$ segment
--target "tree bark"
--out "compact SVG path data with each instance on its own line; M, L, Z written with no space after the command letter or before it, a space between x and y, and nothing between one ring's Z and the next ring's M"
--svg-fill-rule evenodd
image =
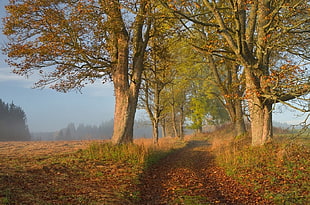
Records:
M245 121L244 123L243 113L242 109L241 100L236 100L236 103L235 108L236 106L235 115L236 113L235 119L235 123L234 121L235 125L234 126L236 130L236 135L239 136L244 135L246 132Z
M272 140L273 133L272 132L272 102L269 101L261 96L261 91L260 87L256 87L261 83L257 77L253 74L253 70L259 70L252 67L250 68L246 68L245 72L246 76L246 88L248 97L249 109L251 121L251 129L252 145L255 146L263 145Z
M149 39L149 34L151 26L151 21L146 21L146 28L144 27L144 23L147 16L146 13L146 9L147 1L141 1L139 12L136 17L133 28L133 47L132 70L132 74L129 80L129 35L122 17L120 1L103 1L103 3L107 3L106 8L107 8L108 18L110 19L111 29L110 37L109 41L112 64L112 78L114 86L115 100L114 123L114 127L112 141L115 144L124 144L133 142L133 131L134 121L138 99L139 90L141 83L141 77L144 66L143 62L145 50Z
M185 108L181 107L180 112L179 128L179 137L182 141L184 138L184 109Z
M128 57L129 59L128 50L128 36L127 32L123 31L117 35L117 56L115 56L116 65L113 70L112 75L114 87L115 100L114 123L114 128L113 132L112 141L115 144L129 143L133 141L133 126L136 109L138 93L132 89L128 82Z
M156 120L152 122L153 128L153 134L152 139L153 137L153 143L154 145L158 145L159 133L159 122L160 121Z
M115 89L115 102L114 123L114 128L113 132L112 141L115 144L131 143L133 140L133 128L136 109L136 99L135 99L128 94L128 91L126 91L119 89Z
M141 74L143 67L143 54L141 58L136 60L134 65L135 65L136 70L141 70L136 73L132 80L130 84L128 84L128 78L126 82L126 79L128 76L127 72L117 72L123 69L118 69L113 76L115 99L114 126L112 141L115 144L124 144L133 142L133 128L138 99L140 84ZM120 68L123 66L125 67L126 63L120 64Z
M250 105L249 104L251 115L251 124L252 144L254 146L256 146L265 144L271 141L272 137L272 106L273 105L264 103L258 104L260 99L256 96L251 99L253 101L249 101Z
M170 106L172 106L171 119L172 117L172 123L174 135L174 137L179 137L179 134L177 129L176 116L175 107L174 103Z
M166 128L167 129L166 125L166 121L165 118L162 118L161 121L162 135L162 137L166 137L168 135L166 134L167 132Z

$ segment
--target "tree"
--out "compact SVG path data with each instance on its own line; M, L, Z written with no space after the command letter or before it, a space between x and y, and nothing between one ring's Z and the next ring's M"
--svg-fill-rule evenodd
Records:
M99 79L104 83L110 80L113 81L115 96L114 131L112 141L116 144L133 142L133 126L139 90L141 82L141 75L144 68L144 55L149 39L149 35L152 25L152 2L147 0L125 1L113 0L109 1L95 0L10 0L10 4L6 8L9 16L4 19L4 34L8 36L9 42L3 51L9 56L8 63L15 68L14 73L27 76L36 72L42 77L34 86L39 87L49 86L58 91L66 92L75 89L80 89L86 85Z
M176 18L167 18L164 13L157 18L154 19L154 28L152 34L152 38L150 41L149 46L146 57L146 68L143 74L142 90L141 88L142 93L140 97L141 105L147 112L152 123L153 131L153 143L157 145L159 136L159 125L160 121L163 117L163 111L167 109L166 100L162 96L162 92L167 86L167 85L171 84L175 77L175 71L172 66L172 56L171 49L172 45L176 42L178 38L174 32L178 25L175 24ZM163 12L160 8L158 12Z
M189 26L196 24L211 29L205 39L209 39L208 35L216 35L217 39L226 42L220 47L214 48L209 51L214 55L224 56L228 53L233 53L236 59L237 64L241 65L245 76L246 98L248 102L251 122L252 145L260 145L264 144L272 139L272 109L274 104L280 102L284 102L304 96L309 93L309 72L306 76L298 79L296 74L306 70L306 67L296 63L297 60L309 61L309 45L309 38L307 37L309 32L309 0L283 0L279 1L273 0L255 0L251 1L243 0L220 1L198 0L193 2L177 1L170 1L164 2L164 5L181 18L192 23L184 25ZM271 80L276 67L281 68L294 76L292 80L295 84L282 90L272 86L275 81ZM279 76L276 81L277 84L285 81L285 80ZM292 60L284 64L281 60L289 57ZM286 87L283 84L279 87ZM202 16L206 18L199 18Z
M197 49L192 50L200 39L193 39L183 38L173 45L174 50L173 53L174 65L176 72L176 78L174 81L176 91L173 92L179 92L176 90L184 90L181 92L185 92L184 111L185 116L190 123L189 128L194 129L198 132L201 132L204 124L218 124L228 120L227 112L224 110L220 100L221 98L219 93L220 89L218 84L214 83L211 66L208 64L206 56L197 51Z
M31 140L31 136L26 122L27 121L25 112L23 111L21 107L16 106L13 102L10 104L4 103L0 98L0 141L26 141Z
M148 61L149 65L147 69L143 72L142 92L140 98L142 103L142 107L146 110L149 116L152 123L153 131L153 143L157 145L158 144L159 128L159 123L162 116L162 111L166 108L162 102L163 98L161 97L161 93L168 84L172 82L173 72L171 72L169 64L169 54L165 48L161 48L163 44L158 45L159 42L152 42L150 51L150 55L148 57Z
M233 62L226 59L222 59L215 61L213 55L208 55L208 64L212 70L213 76L214 81L217 86L220 93L219 99L227 111L229 115L231 121L234 126L237 136L245 135L246 129L244 119L244 115L242 105L243 98L244 92L244 76L241 71L241 66L237 64L233 61Z
M217 34L213 32L213 28L203 26L199 24L195 24L190 28L188 30L191 34L189 41L195 51L198 51L206 65L204 70L208 70L209 75L208 79L211 86L209 93L211 93L218 99L228 112L231 122L234 126L237 136L243 135L246 131L243 116L242 104L244 92L244 75L242 71L242 67L235 61L236 57L223 40L218 38ZM218 50L218 48L223 48L221 52L225 53L225 55L214 52L214 50ZM199 20L207 21L207 16L201 16Z

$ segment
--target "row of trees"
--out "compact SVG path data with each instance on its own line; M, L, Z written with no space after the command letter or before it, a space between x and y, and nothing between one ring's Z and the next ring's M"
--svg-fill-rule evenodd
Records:
M114 120L110 120L100 124L99 126L93 125L95 126L80 124L76 127L74 123L70 123L67 127L60 130L54 134L54 140L71 140L92 139L109 139L112 137L113 131ZM146 123L146 122L139 121L135 121L135 123L134 136L139 137L146 137L148 136L148 132L150 132L150 128Z
M97 126L90 126L82 124L78 125L80 126L75 127L74 123L70 123L67 127L60 130L54 135L54 140L70 140L91 139L106 139L110 138L112 133L111 126L112 125L113 126L113 122L109 121L111 122L102 123L101 125Z
M35 84L38 88L49 85L56 90L66 92L73 89L79 89L99 78L103 83L112 80L114 86L115 98L114 130L112 139L115 144L133 142L133 124L139 96L140 100L139 106L145 108L151 119L154 131L154 143L157 143L159 122L164 128L169 122L175 135L182 137L184 121L190 120L193 128L200 130L204 121L220 122L229 119L235 126L238 135L245 133L244 116L247 116L251 123L252 145L260 145L272 140L272 109L276 103L282 103L304 112L309 112L309 72L307 68L309 61L309 0L303 0L234 0L228 1L216 0L133 0L127 1L113 0L109 1L93 0L48 0L11 0L7 7L8 15L4 20L4 32L10 39L4 51L8 56L8 63L14 67L14 72L21 75L27 75L37 71L43 78Z
M31 137L26 121L26 115L22 108L15 105L13 102L10 104L3 102L0 98L0 141L27 141L31 139Z
M112 118L111 120L105 121L98 125L92 125L78 124L77 126L73 123L69 123L66 127L54 132L46 132L32 133L32 140L46 140L50 141L59 140L75 140L106 139L110 139L113 133L113 128L114 122ZM137 138L148 138L152 137L151 135L152 131L152 127L149 121L138 120L140 121L135 121L134 132L134 136Z

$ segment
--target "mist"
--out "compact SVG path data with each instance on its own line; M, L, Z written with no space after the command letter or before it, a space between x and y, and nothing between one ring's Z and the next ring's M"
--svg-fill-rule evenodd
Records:
M70 123L65 127L59 130L51 132L35 132L31 133L32 137L31 140L38 141L50 141L65 140L63 141L72 140L80 140L109 139L112 137L114 120L110 119L111 120L105 121L98 125L88 125L81 123L80 124ZM139 121L135 121L134 132L134 138L152 138L152 127L150 121L137 120ZM161 133L160 136L161 138Z

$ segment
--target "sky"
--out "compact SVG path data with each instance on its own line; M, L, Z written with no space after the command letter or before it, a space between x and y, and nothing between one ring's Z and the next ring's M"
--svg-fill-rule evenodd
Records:
M7 103L13 102L16 105L21 107L26 113L28 126L31 132L38 132L55 131L65 127L70 123L78 124L82 123L90 125L98 125L105 121L112 119L114 110L114 101L113 88L112 84L103 84L99 82L82 89L82 94L77 92L61 93L48 88L42 89L32 89L33 85L36 81L35 77L31 75L28 79L12 73L12 69L5 62L6 57L1 52L0 57L0 99ZM7 4L8 0L0 0L0 17L3 18L6 14L4 7ZM3 25L1 20L0 47L3 47L6 39L2 32Z
M99 82L82 89L82 94L77 92L61 93L48 88L42 89L34 89L32 88L37 79L33 76L31 76L27 79L12 73L12 69L5 62L6 57L0 52L0 99L7 103L13 102L16 105L21 107L26 113L28 126L31 132L45 132L56 131L67 126L70 123L74 123L77 125L81 123L89 125L98 125L113 118L114 106L114 102L113 87L111 83L107 84L103 84ZM295 117L301 114L300 113L292 112L284 108L282 109L277 109L274 115L274 121L291 124L295 124L301 121L301 119ZM0 17L3 18L6 14L4 7L8 2L8 0L0 0ZM1 20L0 27L1 31L0 38L0 47L5 46L6 38L2 33L3 24Z

